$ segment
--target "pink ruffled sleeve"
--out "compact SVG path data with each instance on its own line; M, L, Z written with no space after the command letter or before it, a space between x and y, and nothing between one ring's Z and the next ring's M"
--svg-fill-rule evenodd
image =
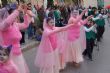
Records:
M64 27L55 27L54 30L49 31L48 29L46 32L47 36L52 35L55 33L62 32L60 31L65 31L71 27L75 25L73 24L74 25L71 24L69 25L68 25Z
M27 11L27 12L30 16L35 17L36 15L30 10Z
M26 14L24 17L24 22L22 23L16 23L20 30L22 30L28 28L28 27L31 22L31 17L30 17Z
M0 30L4 30L8 28L12 23L13 25L13 23L16 19L19 14L19 11L17 10L15 10L12 14L7 17L4 21L3 20L1 24L0 22Z
M78 22L82 19L82 15L79 15L76 20L76 22Z
M69 19L68 24L76 24L83 18L80 16L79 15L76 19L72 17Z
M85 25L88 21L87 19L79 21L81 22L81 25Z

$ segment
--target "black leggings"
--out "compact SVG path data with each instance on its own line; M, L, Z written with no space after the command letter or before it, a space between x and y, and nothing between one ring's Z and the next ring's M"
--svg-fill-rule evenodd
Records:
M83 53L83 55L87 56L91 59L92 59L92 55L94 46L94 39L86 39L86 49Z
M21 41L20 39L20 44L25 43L25 32L23 31L21 31L22 37Z

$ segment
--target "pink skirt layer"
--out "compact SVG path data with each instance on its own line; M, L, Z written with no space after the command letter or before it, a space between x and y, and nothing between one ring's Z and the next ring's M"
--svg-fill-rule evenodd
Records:
M86 37L85 33L84 26L81 26L80 33L80 40L82 52L84 52L84 51L86 48Z
M80 38L75 41L69 41L68 39L67 44L68 46L66 50L65 56L66 62L74 62L78 63L83 62L82 48L81 47Z
M11 55L11 59L18 68L19 72L22 73L30 73L27 65L22 54L17 56L12 54Z
M65 52L67 47L66 43L67 39L66 31L65 31L58 33L58 44L57 48L59 49L59 53L60 63L60 69L65 69L66 65L65 56Z
M36 66L40 68L40 73L59 73L60 65L59 52L57 48L55 51L54 51L50 53L45 53L41 51L38 49L36 58L35 63Z

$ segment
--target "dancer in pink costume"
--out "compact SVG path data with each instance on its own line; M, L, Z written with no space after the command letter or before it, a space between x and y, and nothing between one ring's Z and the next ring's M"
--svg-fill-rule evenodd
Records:
M4 63L0 64L0 73L20 73L16 67L16 66L13 62L9 60L9 61L3 64Z
M9 15L7 10L5 9L7 8L3 8L1 9L0 10L0 22L2 23L3 20ZM3 40L1 30L0 33L0 45L2 45ZM0 23L0 27L3 27L1 25Z
M23 10L22 7L22 5L20 5L14 12L9 15L8 14L7 10L5 7L3 13L1 11L2 15L3 17L4 15L4 18L0 17L1 18L0 29L1 36L2 40L2 45L8 46L8 45L12 44L13 48L12 46L11 57L11 59L16 65L17 66L19 71L21 72L19 73L29 73L29 71L24 59L24 56L23 58L22 53L20 45L20 41L22 37L20 31L20 30L25 29L29 26L29 24L31 21L32 18L29 13L28 15L25 10L25 14L26 13L24 17L24 23L18 23L17 24L16 19L19 15L19 12Z
M58 48L60 52L59 59L60 57L60 71L63 71L65 69L66 65L66 59L65 61L66 57L65 59L66 55L65 53L66 53L67 46L67 42L65 41L68 41L67 34L67 32L65 31L61 31L63 32L58 33L59 39L58 37L58 41L60 44L58 44ZM83 52L86 48L86 39L85 32L83 24L80 29L80 35L79 40L81 44L81 48L82 54ZM60 49L63 49L61 52ZM74 34L74 33L73 32L73 34ZM63 39L62 40L62 38L63 38ZM60 41L61 42L59 42L59 41Z
M66 50L65 50L67 47L66 43L67 39L66 31L63 31L57 34L58 38L58 39L57 43L58 41L57 49L59 49L59 53L60 63L60 71L63 71L65 69L66 65L65 56L64 58L65 54Z
M82 46L80 38L80 31L81 33L80 29L81 31L81 26L87 23L87 22L91 17L90 15L87 19L83 20L82 21L82 17L85 13L86 11L87 13L87 9L86 9L80 14L82 15L78 15L79 13L79 11L75 10L73 11L70 18L68 22L68 25L73 23L78 17L79 19L79 21L75 23L77 24L75 26L70 28L69 30L68 28L67 35L67 40L68 38L67 42L68 40L67 45L68 46L66 50L66 57L65 55L66 59L66 62L73 62L76 67L79 67L79 63L82 62L83 62L82 47L81 49Z
M55 27L55 24L54 19L53 19L49 17L50 18L44 19L44 26L43 24L44 32L43 33L41 42L37 52L37 54L35 62L36 66L40 68L40 73L59 73L60 66L60 62L59 59L60 61L59 56L59 49L57 49L58 44L61 44L56 42L58 41L57 33L65 30L75 25L73 24L63 27L57 28L59 27ZM61 51L64 49L60 50Z
M12 60L10 60L10 54L12 46L4 47L0 46L0 73L20 73L18 70L17 66L16 66Z

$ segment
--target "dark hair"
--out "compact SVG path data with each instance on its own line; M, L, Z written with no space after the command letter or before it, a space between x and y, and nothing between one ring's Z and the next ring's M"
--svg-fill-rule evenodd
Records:
M50 11L48 15L48 17L54 18L54 12L52 11Z
M9 9L8 12L10 15L14 10L13 9Z
M93 23L94 25L95 23L96 22L92 19L88 20Z
M29 5L33 5L30 3L26 4Z
M21 2L20 0L20 2L24 4L26 2L22 0ZM19 0L18 0L18 1L19 1Z
M31 10L31 5L33 4L29 3L26 5L28 6L27 9L30 10Z
M10 54L12 49L12 45L11 45L7 47L2 47L0 44L0 50L3 51L4 49L4 51L7 55L8 57Z
M46 20L47 23L54 18L48 17Z

